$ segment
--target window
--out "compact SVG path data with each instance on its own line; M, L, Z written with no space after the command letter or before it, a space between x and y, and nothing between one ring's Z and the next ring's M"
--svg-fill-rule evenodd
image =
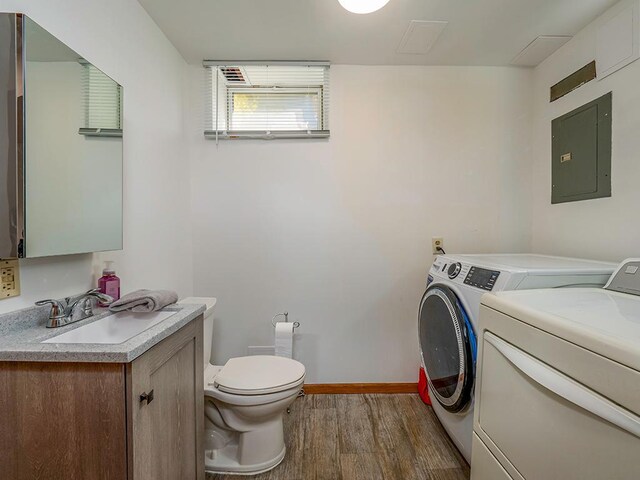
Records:
M325 63L272 63L268 65L256 63L221 64L217 62L206 61L207 94L205 113L205 136L218 139L255 138L320 138L329 136L329 65Z
M122 136L122 87L93 65L85 61L81 61L82 68L83 104L85 122L84 126L78 130L80 134L91 136Z

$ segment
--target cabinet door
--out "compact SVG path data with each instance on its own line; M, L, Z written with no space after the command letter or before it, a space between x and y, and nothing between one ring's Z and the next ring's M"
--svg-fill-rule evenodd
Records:
M203 423L203 403L204 399L203 372L202 315L129 364L128 373L128 410L131 420L128 430L130 440L129 447L129 472L132 480L183 480L204 479Z
M127 480L127 460L126 413L124 400L125 384L124 364L47 362L0 362L0 480Z

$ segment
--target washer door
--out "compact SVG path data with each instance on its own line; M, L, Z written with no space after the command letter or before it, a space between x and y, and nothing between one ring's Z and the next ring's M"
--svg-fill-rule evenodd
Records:
M419 338L423 363L432 392L439 403L448 411L458 412L464 409L471 401L473 388L476 350L476 338L467 315L454 292L444 285L437 284L429 287L422 298L419 311Z

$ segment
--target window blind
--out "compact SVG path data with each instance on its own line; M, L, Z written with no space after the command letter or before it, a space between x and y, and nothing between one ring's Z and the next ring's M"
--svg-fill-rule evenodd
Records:
M329 65L325 63L273 63L267 64L255 63L215 62L208 61L204 63L206 70L205 123L205 136L218 139L257 138L320 138L329 136Z
M83 73L82 84L83 91L82 95L85 120L83 128L80 128L79 133L87 135L122 136L122 103L121 86L100 70L91 64L82 62Z

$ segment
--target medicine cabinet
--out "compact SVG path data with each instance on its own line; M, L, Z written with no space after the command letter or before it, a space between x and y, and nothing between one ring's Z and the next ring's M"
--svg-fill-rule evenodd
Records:
M122 86L25 15L13 13L1 13L0 21L0 258L37 257L122 249L122 173L123 167Z

